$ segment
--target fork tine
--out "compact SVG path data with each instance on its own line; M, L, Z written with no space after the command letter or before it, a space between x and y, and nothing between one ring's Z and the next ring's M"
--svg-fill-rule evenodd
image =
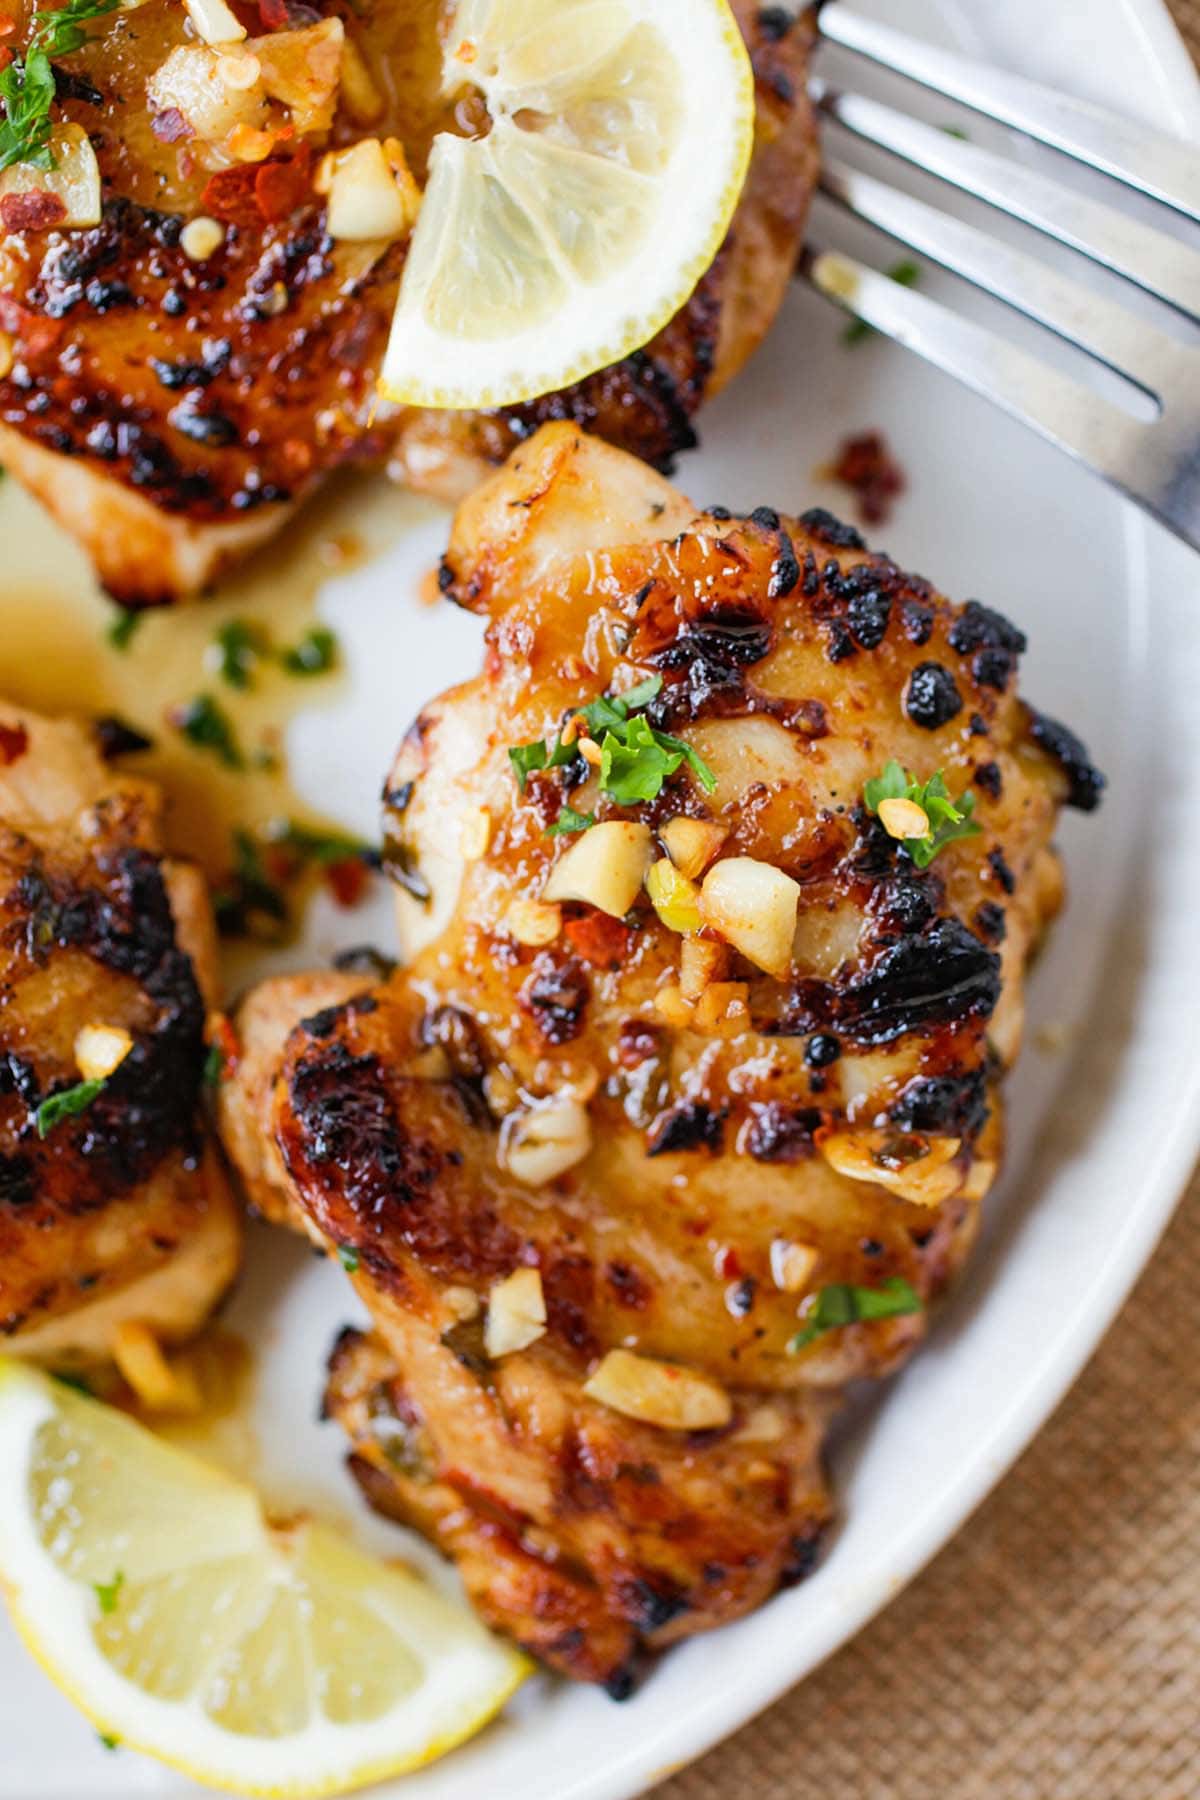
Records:
M841 0L827 0L817 11L821 36L1055 148L1200 222L1200 160L1192 146L1103 108L924 43L886 25L851 12Z
M1144 503L1155 507L1152 497L1129 486L1128 471L1137 466L1149 429L1053 368L986 329L851 258L809 246L802 254L799 271L825 296L1002 407Z
M1008 304L1131 379L1151 395L1164 397L1168 388L1183 383L1188 365L1200 360L1119 305L1051 269L1041 261L869 175L827 157L821 182L825 191L848 210ZM1200 367L1190 376L1200 390Z
M838 93L817 82L815 97L822 111L859 138L881 147L1090 257L1195 320L1200 320L1200 253L1184 243L1113 208L1069 190L1051 178L984 149L963 142L872 99Z

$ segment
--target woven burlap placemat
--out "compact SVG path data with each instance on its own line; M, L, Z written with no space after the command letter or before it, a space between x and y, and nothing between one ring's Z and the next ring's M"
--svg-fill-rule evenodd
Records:
M1200 1311L1200 1183L1197 1177L1146 1275L1089 1368L1053 1420L973 1520L920 1578L852 1643L782 1701L706 1758L654 1790L654 1800L1196 1800L1200 1793L1200 1353L1191 1331ZM1200 0L1174 0L1175 16L1200 60Z

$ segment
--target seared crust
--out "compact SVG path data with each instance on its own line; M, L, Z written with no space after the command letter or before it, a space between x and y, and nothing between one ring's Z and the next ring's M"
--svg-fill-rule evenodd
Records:
M205 1057L205 998L200 985L213 958L207 900L189 872L164 863L159 852L157 790L110 774L83 729L0 708L0 1163L0 1336L8 1349L63 1358L104 1356L119 1317L135 1315L178 1337L196 1328L227 1286L236 1270L239 1234L228 1182L200 1138L199 1105ZM128 1030L134 1046L87 1109L38 1137L35 1117L43 1101L80 1081L73 1057L74 1035L86 1023ZM149 1285L195 1243L186 1284Z
M788 1346L818 1289L906 1283L928 1304L965 1258L1000 1151L999 1076L1019 1045L1025 966L1062 893L1050 839L1061 802L1098 793L1101 778L1016 696L1020 632L977 601L958 608L826 514L699 514L654 473L563 425L546 429L459 511L442 574L446 592L488 618L484 674L427 706L403 744L386 787L386 834L410 965L385 982L302 1019L284 1043L278 992L268 1021L242 1013L248 1071L224 1107L252 1106L282 1155L286 1200L352 1266L379 1340L342 1346L333 1368L329 1405L352 1432L357 1470L373 1499L431 1532L458 1561L481 1609L567 1673L624 1683L638 1651L738 1614L808 1560L830 1510L818 1468L823 1422L845 1382L895 1370L925 1334L924 1309L843 1325L792 1354ZM568 901L542 945L524 943L509 907L538 895L570 839L546 835L566 803L652 827L688 816L724 830L718 855L753 857L785 871L801 888L790 969L782 980L715 946L744 1011L728 1028L679 1006L680 940L639 896L623 920ZM718 778L710 795L681 768L651 802L620 808L597 792L583 755L514 782L508 747L548 738L598 694L621 693L654 672L663 683L646 716L697 749ZM618 1346L695 1371L730 1396L730 1422L717 1432L671 1431L614 1414L583 1389L601 1358ZM942 768L951 795L974 789L981 834L952 843L923 871L862 804L863 784L893 757L925 778ZM584 1103L589 1129L573 1165L534 1186L512 1161L513 1134L541 1102ZM522 1267L539 1271L546 1329L516 1354L487 1359L480 1330L495 1285ZM945 1173L932 1196L890 1178L929 1159ZM464 862L462 832L485 808L490 823L484 853ZM812 1256L799 1282L779 1262L789 1244ZM668 1610L638 1614L647 1592Z
M343 462L392 455L410 483L455 500L543 419L571 417L661 466L694 441L691 420L704 397L740 368L768 326L790 275L816 173L815 133L804 81L812 35L810 18L775 36L748 0L734 5L753 48L759 99L759 140L748 186L725 249L679 316L646 349L564 392L499 414L375 413L375 386L404 258L404 246L334 245L324 232L324 204L312 195L309 148L271 162L287 208L268 222L255 204L255 168L245 166L245 204L233 206L224 245L204 263L188 259L179 243L185 217L203 208L204 175L181 178L176 151L150 135L141 96L146 77L180 36L172 0L150 0L133 15L120 13L72 63L106 100L67 99L63 114L92 132L107 187L103 221L95 230L10 232L0 245L0 328L14 340L15 364L0 385L0 455L85 542L108 589L128 604L154 603L194 591L278 527L315 484ZM345 12L368 59L390 54L400 26L387 8L366 17L356 8ZM421 131L400 106L372 129L396 132L421 155ZM113 510L134 535L113 531L104 514ZM334 141L362 130L336 123ZM156 535L144 513L147 507L163 521Z

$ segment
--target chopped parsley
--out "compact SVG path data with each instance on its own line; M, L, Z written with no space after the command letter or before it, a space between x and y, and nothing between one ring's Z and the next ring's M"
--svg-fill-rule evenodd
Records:
M619 696L603 695L577 710L574 716L582 719L601 752L599 788L620 806L634 806L657 798L667 780L686 763L707 793L716 788L716 776L691 745L651 725L643 711L662 689L662 677L655 675ZM531 773L568 764L580 754L573 743L564 743L561 731L552 745L544 741L510 747L508 754L522 793ZM595 822L594 817L564 805L549 835L583 831Z
M224 1057L220 1046L214 1043L208 1047L203 1072L203 1082L206 1087L214 1089L220 1085L224 1067Z
M65 1386L88 1397L92 1397L93 1389L87 1380L81 1375L75 1373L60 1371L53 1371L54 1378Z
M902 287L911 288L916 286L921 276L921 266L911 259L901 259L886 272L889 278ZM847 346L853 346L876 335L876 329L864 319L854 317L845 327L842 333L842 343Z
M969 141L969 133L959 125L951 123L943 123L938 127L943 133L955 139L963 141Z
M921 1299L908 1281L896 1275L877 1287L835 1284L819 1289L799 1331L792 1337L787 1346L789 1353L796 1354L825 1332L854 1323L911 1314L922 1311Z
M114 616L107 628L106 635L108 643L114 648L122 652L128 649L145 616L144 611L132 608L118 607Z
M360 839L334 832L315 831L290 820L274 824L270 830L271 842L291 850L304 861L311 861L323 866L349 860L360 860L376 866L380 855L375 847Z
M337 666L339 652L337 639L333 631L325 627L317 626L308 630L295 645L283 652L280 659L283 668L291 675L305 677L329 672Z
M339 1245L337 1251L338 1260L345 1271L352 1274L359 1269L359 1252L351 1245Z
M234 867L225 884L214 893L213 902L218 928L223 936L253 935L273 941L279 938L280 928L288 922L288 907L281 889L270 879L257 844L249 832L239 828L234 834Z
M237 741L232 723L225 711L210 695L200 694L178 711L173 721L182 734L197 748L211 750L226 767L236 770L245 768L245 759Z
M92 1584L99 1606L102 1616L110 1616L116 1609L119 1594L124 1584L124 1572L118 1569L111 1580L106 1583L97 1582Z
M81 1082L51 1095L38 1106L35 1115L35 1125L39 1138L44 1140L56 1127L66 1119L78 1116L88 1108L103 1090L106 1084L105 1079L94 1079Z
M880 776L864 783L863 798L869 811L878 814L880 803L889 799L905 799L918 805L929 819L930 831L926 836L902 839L904 847L918 868L926 868L943 848L954 841L980 834L981 827L972 818L976 798L969 789L955 802L951 801L941 770L923 784L907 773L897 761L891 759Z
M247 690L252 684L255 671L267 648L266 639L261 629L240 619L232 619L223 624L214 635L212 663L220 677L229 685L240 690Z
M547 836L570 835L587 830L595 821L595 815L591 813L582 813L564 803L555 821L547 830Z
M97 1732L97 1737L100 1744L108 1751L116 1751L121 1747L118 1738L110 1734L101 1732Z
M0 120L0 172L18 163L49 171L56 166L50 142L52 128L50 114L56 95L56 77L51 58L72 54L89 40L83 25L116 10L121 0L69 0L64 8L34 14L34 29L24 55L16 55L0 73L0 97L4 115Z

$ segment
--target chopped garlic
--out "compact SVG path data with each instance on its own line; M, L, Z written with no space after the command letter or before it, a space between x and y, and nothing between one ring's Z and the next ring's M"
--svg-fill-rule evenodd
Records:
M224 0L184 0L185 9L196 33L205 44L220 45L241 41L248 34Z
M372 125L383 113L385 101L353 37L348 35L344 40L341 73L341 100L346 113L357 125Z
M502 1123L498 1160L515 1178L529 1186L544 1185L575 1165L588 1154L592 1143L589 1117L584 1106L572 1096L566 1095L508 1115Z
M782 1292L801 1293L809 1284L819 1259L819 1252L814 1246L778 1238L772 1241L770 1252L770 1267L775 1284Z
M909 1137L892 1129L880 1128L872 1130L836 1132L819 1143L826 1161L837 1172L851 1179L874 1182L913 1204L934 1208L961 1190L966 1178L965 1170L955 1162L962 1144L958 1137ZM910 1145L916 1153L908 1156Z
M419 193L404 163L402 147L393 139L383 146L377 138L365 138L344 150L334 152L322 160L320 179L328 184L326 228L333 239L341 241L389 241L401 238L413 228L419 203ZM397 154L406 180L396 168Z
M491 1360L526 1348L545 1333L547 1316L541 1276L536 1268L520 1268L493 1286L489 1295L484 1332L484 1349Z
M62 214L47 222L54 227L88 228L99 224L102 212L101 179L99 167L88 133L76 123L55 125L50 135L48 147L54 167L42 168L29 163L16 162L0 172L0 197L23 195L44 195L61 204Z
M542 895L546 901L579 901L592 904L613 917L622 918L630 910L641 888L651 853L651 832L647 825L626 821L606 821L593 826L576 839L551 870Z
M762 970L782 979L790 968L801 889L782 869L750 857L733 857L722 860L709 869L701 888L700 907L701 919Z
M479 861L486 853L491 839L492 819L486 808L479 807L471 809L464 815L460 829L460 849L465 862Z
M732 1403L726 1391L709 1378L683 1366L637 1355L622 1348L608 1352L584 1386L584 1393L628 1417L663 1428L685 1430L710 1429L728 1424L732 1416Z
M659 837L672 862L681 875L696 881L720 849L728 834L725 828L711 822L681 816L668 821L659 831Z
M128 1031L114 1026L92 1024L81 1027L74 1040L74 1055L77 1068L85 1081L106 1080L125 1059L133 1048L133 1040Z
M654 1006L667 1023L677 1029L686 1029L691 1026L693 1013L693 1003L684 997L679 985L672 983L660 988L654 996Z
M694 1001L698 999L706 987L720 976L728 960L727 946L712 939L692 936L684 939L680 954L680 992L685 1000Z
M695 1005L694 1024L697 1030L709 1035L731 1037L749 1029L748 987L745 982L712 982L702 992Z

